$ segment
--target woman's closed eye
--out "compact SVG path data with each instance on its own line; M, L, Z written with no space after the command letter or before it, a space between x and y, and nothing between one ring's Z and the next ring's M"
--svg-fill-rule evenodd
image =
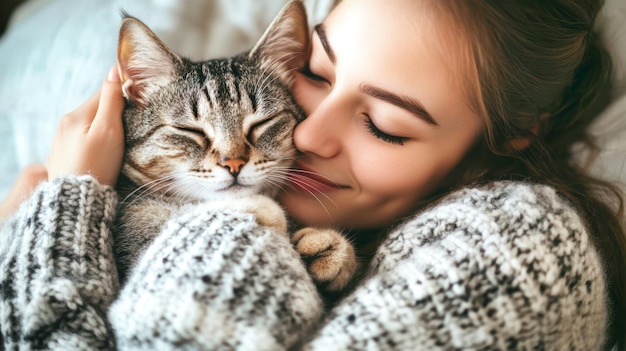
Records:
M369 116L365 115L365 125L371 134L377 138L385 142L396 145L402 145L410 138L391 135L384 132L377 127L374 123Z
M307 65L300 69L300 73L304 75L307 78L313 81L320 82L329 83L329 81L325 78L318 74L314 73L311 69L309 64L307 62Z

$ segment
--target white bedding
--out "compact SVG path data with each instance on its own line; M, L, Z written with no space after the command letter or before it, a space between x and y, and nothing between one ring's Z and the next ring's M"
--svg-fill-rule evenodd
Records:
M233 54L249 47L255 42L286 0L29 0L16 14L9 29L0 41L0 198L4 197L20 169L31 163L44 161L48 153L59 117L76 107L97 90L105 76L105 72L115 63L116 45L121 9L143 20L174 49L193 60ZM626 96L621 96L604 114L595 129L600 136L605 149L593 170L610 179L626 179ZM626 85L626 0L608 0L602 23L617 65L617 77ZM305 0L313 24L320 21L325 15L334 0Z

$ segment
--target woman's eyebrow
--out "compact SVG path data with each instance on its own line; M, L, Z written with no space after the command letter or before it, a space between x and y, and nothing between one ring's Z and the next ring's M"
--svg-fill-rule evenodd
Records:
M387 102L406 110L429 124L435 126L439 126L435 119L430 115L420 102L413 98L399 95L393 93L383 89L367 84L362 84L358 87L360 91L370 96Z
M317 34L322 46L328 57L330 61L334 64L336 63L336 59L333 51L328 41L325 28L322 23L321 23L314 26L314 30Z
M377 99L385 101L406 110L421 119L427 123L435 126L439 126L435 119L428 112L419 101L413 98L399 95L383 89L367 84L361 84L358 89L364 93ZM333 50L329 43L324 25L321 23L314 26L314 30L318 37L322 46L332 64L336 64L336 58Z

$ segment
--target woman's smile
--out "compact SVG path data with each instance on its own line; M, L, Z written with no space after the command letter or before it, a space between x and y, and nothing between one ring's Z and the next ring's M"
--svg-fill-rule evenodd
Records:
M375 0L343 0L323 23L314 27L308 65L295 74L293 89L295 98L308 117L295 128L293 142L300 154L294 171L288 176L291 183L280 196L280 202L293 219L303 225L348 229L379 228L414 210L423 198L436 189L440 180L452 170L478 138L482 129L482 121L471 108L463 89L458 68L442 58L440 51L432 50L433 42L454 52L461 52L463 47L456 37L432 39L432 27L428 21L416 22L410 14L415 12L413 1L403 1L394 6ZM416 29L408 33L397 31L399 22Z
M315 193L326 193L344 189L349 189L351 186L336 183L331 179L313 170L307 168L297 163L292 171L288 176L288 179L291 184L298 189L311 194L311 195L315 195Z

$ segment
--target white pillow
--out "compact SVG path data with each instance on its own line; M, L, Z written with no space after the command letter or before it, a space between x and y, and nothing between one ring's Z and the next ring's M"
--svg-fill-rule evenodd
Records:
M99 88L109 68L115 63L118 31L122 9L145 22L174 50L189 58L197 60L229 55L248 49L254 44L287 0L38 0L29 0L14 15L7 31L0 42L0 199L5 196L21 168L31 163L45 161L60 117L77 107ZM313 24L321 21L335 0L304 0Z
M607 46L612 55L615 67L615 76L622 93L602 114L592 128L592 133L597 137L602 150L592 168L592 172L606 179L617 182L626 192L626 0L607 0L599 21L600 28L603 32Z

